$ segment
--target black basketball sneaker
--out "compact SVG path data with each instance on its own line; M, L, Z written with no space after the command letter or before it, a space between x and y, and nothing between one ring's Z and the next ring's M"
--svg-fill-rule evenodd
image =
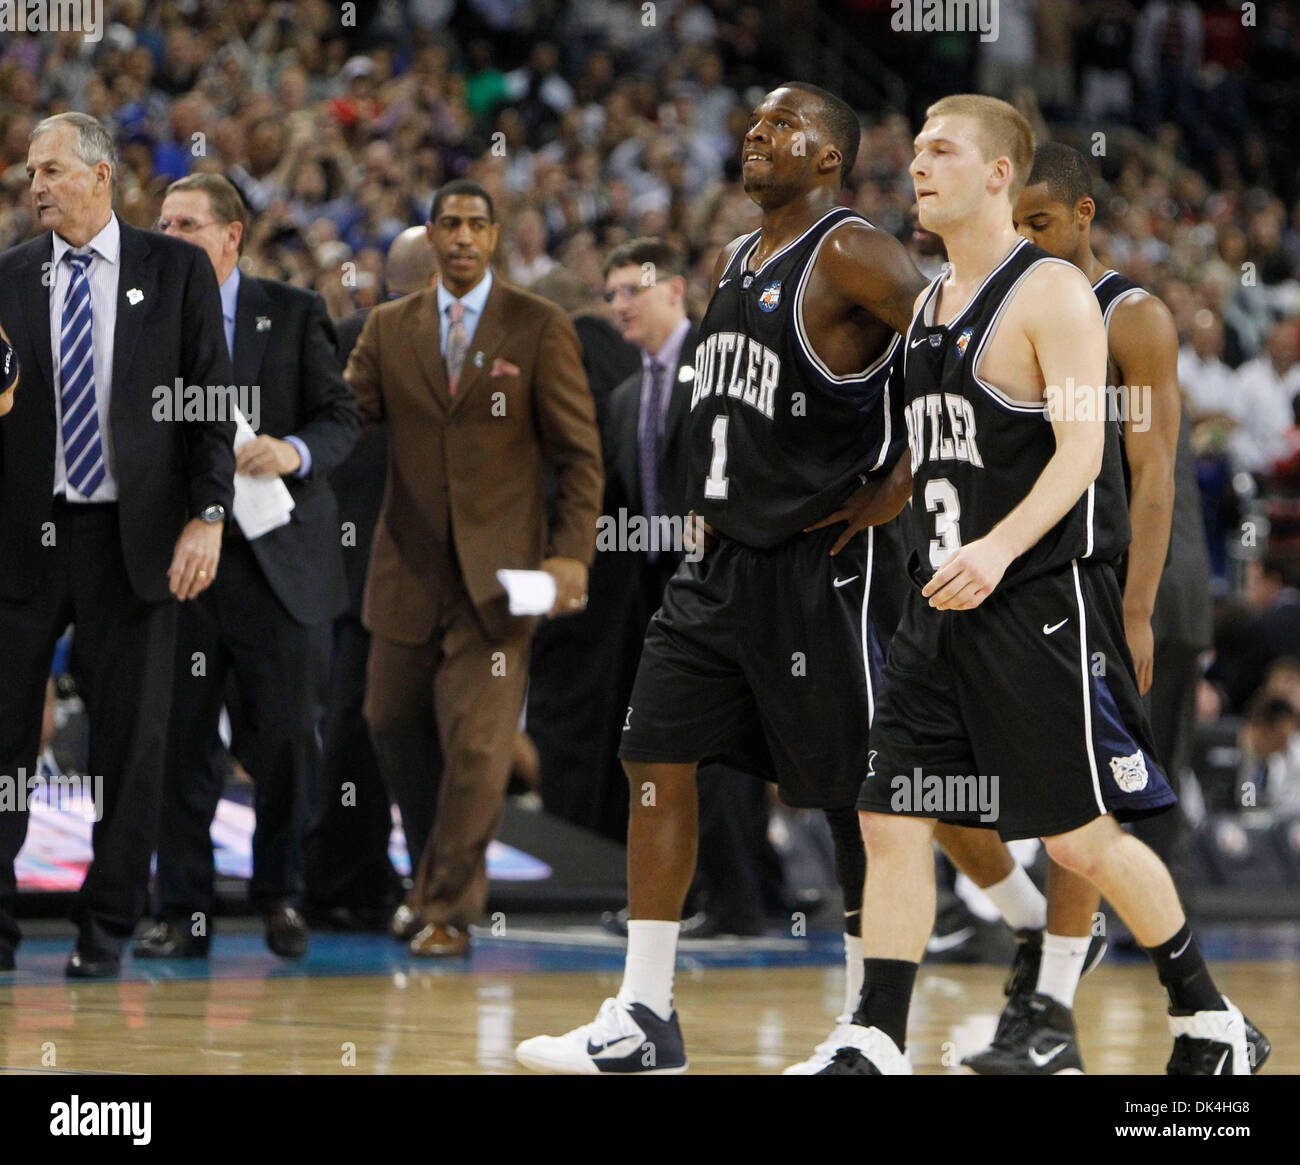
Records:
M1170 1075L1243 1075L1257 1073L1272 1050L1266 1036L1249 1021L1227 997L1223 996L1224 1010L1192 1012L1171 1010L1169 1014L1170 1031L1174 1036L1174 1047L1165 1072Z
M987 1048L963 1058L962 1064L978 1074L1054 1074L1061 1069L1042 1066L1031 1049L1044 1047L1044 1038L1056 1039L1061 1030L1059 1023L1041 1032L1033 1030L1034 1022L1051 1019L1048 1011L1029 1009L1027 1001L1035 995L1042 954L1043 930L1016 930L1015 935L1017 942L1016 956L1003 990L1008 1000L999 1019L993 1040ZM1103 958L1107 949L1106 939L1098 935L1093 937L1080 976L1088 974ZM1069 1025L1069 1052L1061 1054L1061 1058L1072 1062L1071 1071L1083 1071L1071 1017Z
M980 1074L1027 1075L1083 1074L1083 1066L1079 1051L1072 1010L1050 996L1035 992L1028 995L1013 995L1002 1014L994 1041L987 1049L963 1060L963 1064Z

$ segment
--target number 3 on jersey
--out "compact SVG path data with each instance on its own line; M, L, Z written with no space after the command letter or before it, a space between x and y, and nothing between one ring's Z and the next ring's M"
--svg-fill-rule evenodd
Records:
M704 495L706 499L725 500L728 494L728 479L725 473L727 454L726 438L729 418L726 414L715 416L711 430L712 448L709 473L704 483Z
M927 513L935 514L935 537L930 540L930 562L932 569L939 570L962 545L959 524L961 505L956 490L947 478L935 478L926 482L924 495Z

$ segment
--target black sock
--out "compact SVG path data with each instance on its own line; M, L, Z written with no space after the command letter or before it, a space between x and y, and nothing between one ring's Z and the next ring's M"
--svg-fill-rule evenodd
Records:
M1197 944L1186 921L1178 932L1166 942L1156 947L1146 949L1154 964L1159 978L1169 997L1172 1008L1185 1011L1224 1010L1223 998L1214 983Z
M861 998L852 1022L864 1027L876 1027L889 1036L902 1052L906 1050L906 1032L908 1015L918 964L904 960L865 958L864 963L864 980Z
M861 910L846 911L843 916L843 932L847 935L859 938L861 937Z

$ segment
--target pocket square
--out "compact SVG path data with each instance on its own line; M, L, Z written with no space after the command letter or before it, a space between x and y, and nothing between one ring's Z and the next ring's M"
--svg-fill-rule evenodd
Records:
M495 377L507 375L518 375L520 371L519 367L508 361L501 358L496 358L490 371L490 377Z

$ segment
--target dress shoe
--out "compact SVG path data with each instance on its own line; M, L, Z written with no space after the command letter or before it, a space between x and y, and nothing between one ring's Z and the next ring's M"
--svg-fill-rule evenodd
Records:
M442 924L430 924L419 931L410 942L408 948L411 955L422 957L462 957L470 954L470 937L468 932L452 925Z
M210 935L194 936L169 921L162 920L156 923L134 944L133 953L135 958L169 959L180 958L206 958L209 952Z
M266 921L266 939L268 947L272 952L283 958L301 958L307 954L309 942L309 932L306 922L295 908L288 906L283 906L268 914Z
M118 955L102 951L85 952L75 948L65 968L65 977L91 979L116 978L120 973L120 959Z
M393 937L402 942L410 942L420 931L424 925L416 911L406 904L402 904L394 911L389 928Z

